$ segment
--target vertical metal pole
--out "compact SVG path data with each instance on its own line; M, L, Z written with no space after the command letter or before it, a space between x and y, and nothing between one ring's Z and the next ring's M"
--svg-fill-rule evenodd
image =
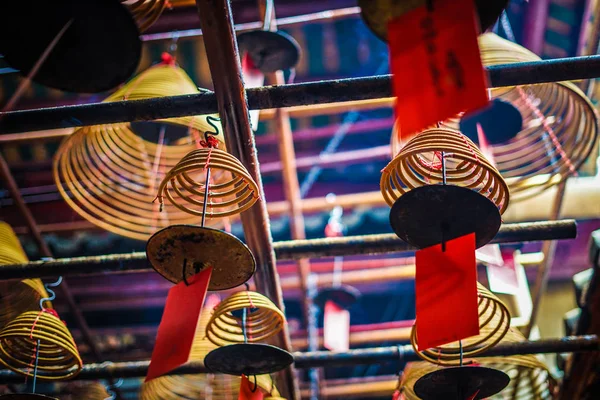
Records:
M318 351L319 349L318 317L318 308L314 303L314 299L317 294L317 276L310 274L307 280L307 296L310 305L307 323L308 351ZM319 368L312 368L308 370L310 389L310 400L319 400L321 397Z
M258 185L260 199L255 205L241 215L246 241L257 261L257 269L254 278L258 290L271 299L280 309L284 310L283 297L276 267L268 216L255 144L255 139L250 126L246 93L242 79L242 73L236 37L234 31L230 3L226 0L196 0L208 59L228 151L242 162ZM298 385L294 377L294 371L291 367L283 371L283 380L279 386L284 397L296 400L300 398ZM291 351L291 343L286 325L285 324L276 344Z

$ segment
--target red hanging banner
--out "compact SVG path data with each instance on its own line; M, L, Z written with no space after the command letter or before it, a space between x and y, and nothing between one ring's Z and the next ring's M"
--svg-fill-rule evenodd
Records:
M349 311L342 308L336 303L332 301L326 301L324 309L324 347L332 351L349 351L349 339L350 317Z
M256 377L254 375L252 383L245 375L242 375L239 395L238 400L263 400L264 395L261 389L257 385Z
M149 381L162 375L186 363L189 359L200 315L209 284L212 268L208 268L188 279L188 284L181 282L170 289L161 321L158 329L156 341L145 381Z
M474 233L446 242L445 252L440 244L416 252L416 318L418 345L419 349L425 349L439 346L479 334L479 325L476 262L475 253L475 234Z
M473 0L428 0L426 5L410 11L391 21L388 26L388 36L394 92L397 97L396 106L396 116L399 120L398 137L403 143L422 130L461 112L472 110L485 106L488 102L486 75L482 65L477 38L478 30L476 13Z

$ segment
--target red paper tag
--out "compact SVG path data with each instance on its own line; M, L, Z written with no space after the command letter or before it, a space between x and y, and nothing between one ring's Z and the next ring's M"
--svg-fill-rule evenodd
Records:
M332 351L349 351L349 339L350 317L349 311L342 308L336 303L332 301L328 301L325 303L324 314L324 347Z
M260 87L264 85L265 76L263 74L258 68L256 68L250 57L250 56L247 52L242 59L242 72L245 88L251 88ZM258 129L260 110L250 110L250 120L253 132Z
M205 298L211 274L213 268L208 268L188 279L189 287L183 281L170 289L161 321L158 329L156 342L153 351L145 382L154 379L186 363L189 359L193 341L195 336L199 318Z
M256 377L253 377L252 383L246 376L242 375L239 395L238 400L262 400L264 396L262 390L257 386L256 381Z
M416 318L418 342L419 349L426 349L456 341L479 334L478 300L475 249L475 233L446 242L446 252L442 251L442 245L436 245L416 252Z
M488 103L486 77L482 66L477 38L478 31L476 14L473 0L430 0L432 7L423 6L409 12L391 21L388 26L388 36L394 92L397 97L396 112L400 127L398 131L399 138L404 142L422 130L461 112L480 108Z

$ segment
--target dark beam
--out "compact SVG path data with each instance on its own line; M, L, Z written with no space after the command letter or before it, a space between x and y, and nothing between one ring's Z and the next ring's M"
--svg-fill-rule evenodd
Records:
M202 94L166 97L141 100L68 106L18 111L3 113L0 122L0 133L11 133L122 122L141 121L175 117L216 113L218 109L216 93L207 92ZM266 109L297 106L392 97L391 75L345 79L256 88L247 90L249 109ZM594 78L600 77L600 56L595 56L555 59L487 67L491 87L497 87Z
M314 367L332 367L365 364L403 363L420 360L411 345L403 345L361 349L355 349L344 352L319 351L311 352L294 352L294 366L302 369ZM550 339L501 344L482 354L481 357L496 357L516 355L562 353L581 353L590 354L600 351L600 340L593 334L588 336L574 336L557 339ZM84 365L79 375L73 379L86 380L104 379L110 376L126 378L145 377L149 364L149 360L144 361L91 364ZM170 372L169 375L204 373L209 372L200 361L185 365ZM1 384L14 383L21 383L23 380L22 376L8 370L0 370L0 380Z
M340 255L356 255L410 252L416 250L393 234L379 234L377 235L351 236L345 237L288 241L277 242L273 243L273 249L278 260L288 260L306 258L316 258ZM26 264L4 265L0 269L0 279L15 279L19 278L78 275L85 275L102 273L146 270L150 269L144 251L135 253L67 258L48 261L36 261ZM575 220L545 221L525 223L503 224L498 233L491 243L518 243L534 241L570 239L575 238L577 234L577 226Z

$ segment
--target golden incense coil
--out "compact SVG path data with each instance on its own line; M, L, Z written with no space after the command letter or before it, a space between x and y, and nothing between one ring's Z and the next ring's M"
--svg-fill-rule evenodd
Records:
M21 281L0 281L0 329L23 312L34 310L39 310L39 303L41 298L49 297L40 279L26 279ZM0 221L0 270L2 265L26 263L29 261L16 235L12 229L7 223ZM52 304L48 301L44 303L46 308L51 308Z
M498 99L509 103L518 110L523 120L522 129L515 137L503 143L490 145L496 167L506 180L509 187L512 201L518 201L532 197L574 175L590 155L596 147L598 135L598 117L594 106L583 92L572 82L554 82L541 84L494 88L490 89L491 99ZM522 62L539 61L539 57L525 48L502 38L492 33L487 33L478 37L483 65L489 66ZM396 124L392 136L392 154L396 154L401 148L398 138L398 124ZM458 129L462 115L441 123L445 128Z
M482 153L472 141L458 131L446 128L431 128L411 138L407 143L388 165L384 168L380 182L381 192L388 205L392 206L399 197L412 189L427 185L443 183L443 173L441 159L441 152L445 153L446 167L446 183L471 189L485 196L497 206L502 214L509 204L509 194L507 185L497 169L486 159Z
M496 369L505 372L511 379L509 385L502 391L488 399L492 400L512 399L517 400L552 400L556 382L545 364L537 357L533 355L517 355L519 356L487 357L468 359L482 366ZM414 384L423 376L440 368L436 365L424 362L408 363L401 380L401 391L406 400L419 400L413 390ZM509 343L520 342L525 340L521 333L511 328L500 343Z
M143 32L149 28L160 16L166 7L168 2L165 0L121 0L122 3L128 8L135 20L140 32Z
M22 314L7 324L0 332L0 364L21 375L33 377L36 350L39 339L39 351L37 375L37 379L50 381L71 379L81 371L82 361L72 337L69 331L63 322L48 310L39 312L31 311Z
M88 221L101 228L119 235L145 241L158 230L174 224L195 224L200 222L200 217L192 216L169 203L159 212L160 205L155 200L157 190L167 171L173 169L181 159L199 146L207 131L221 143L219 147L224 148L223 135L218 116L205 116L181 117L155 121L142 126L122 123L92 126L79 129L64 141L55 155L53 169L54 179L61 195L71 208ZM104 101L134 100L167 96L199 93L198 89L184 71L174 65L160 63L140 74ZM204 182L204 174L189 174L197 182ZM217 185L221 177L215 173L213 180ZM208 221L214 226L216 222Z
M217 346L239 343L256 343L267 339L278 333L283 327L285 320L284 315L269 298L259 293L250 291L242 291L233 294L224 300L215 308L206 328L206 337ZM243 309L246 313L245 324L243 324Z
M479 321L480 331L479 335L468 338L462 340L463 360L476 356L493 347L501 341L509 330L511 316L506 306L492 293L478 282L479 312ZM411 343L417 355L424 360L434 364L445 366L456 366L460 364L460 345L458 341L434 348L428 349L419 349L418 345L417 328L418 321L416 320L411 332Z
M64 393L59 396L59 400L105 400L111 397L104 385L99 382L72 382L65 388Z
M159 187L159 200L162 204L165 196L172 205L185 212L197 216L201 216L205 213L207 218L214 218L230 216L243 212L253 205L258 200L258 187L246 169L239 160L225 151L214 148L204 148L190 152L171 170L165 176ZM194 180L193 176L206 175L205 168L210 168L211 174L219 172L228 177L215 184L210 183L206 210L204 210L205 186L205 178L202 182ZM180 201L191 204L194 208L181 204Z

